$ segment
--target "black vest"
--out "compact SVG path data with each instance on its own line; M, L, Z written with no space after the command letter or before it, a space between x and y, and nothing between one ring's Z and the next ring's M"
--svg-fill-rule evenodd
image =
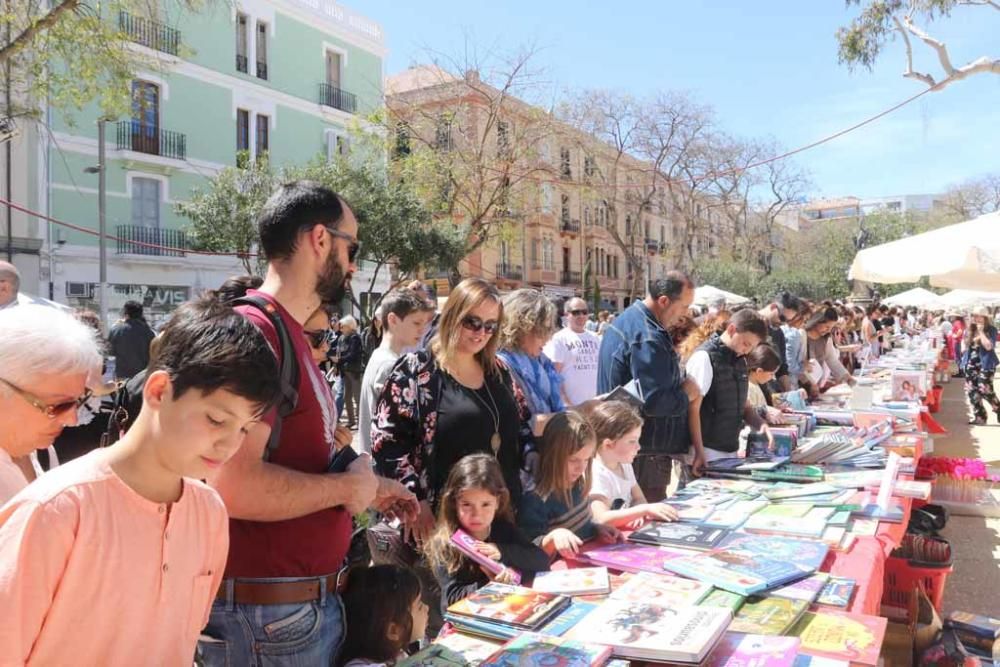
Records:
M714 334L710 339L697 348L707 352L711 361L713 376L712 384L702 403L700 414L703 443L705 447L724 452L737 452L739 447L739 434L744 424L744 410L747 400L749 379L745 358L739 357L721 342L719 334Z

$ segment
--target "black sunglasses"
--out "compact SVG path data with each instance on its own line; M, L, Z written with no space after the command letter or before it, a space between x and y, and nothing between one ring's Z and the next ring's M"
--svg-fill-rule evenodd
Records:
M499 322L495 320L485 321L478 317L469 315L462 320L462 326L471 331L477 333L483 330L490 335L494 334L499 328Z
M351 263L354 263L360 250L360 242L354 237L344 232L330 227L324 226L324 227L330 234L336 238L340 238L349 241L348 254L348 258Z
M320 330L304 330L305 335L314 349L318 349L325 343L329 341L330 330L326 329L322 329Z
M585 309L578 309L576 310L571 310L570 313L573 316L589 315L589 310Z

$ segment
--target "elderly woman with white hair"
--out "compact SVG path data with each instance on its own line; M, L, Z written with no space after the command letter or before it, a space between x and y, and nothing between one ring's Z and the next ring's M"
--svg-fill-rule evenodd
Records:
M341 331L341 335L338 341L337 362L343 388L345 411L349 428L356 428L360 404L361 378L364 369L363 362L362 342L358 330L357 320L352 316L346 316L339 321Z
M19 461L30 470L28 458L35 450L49 447L65 426L76 425L78 408L89 398L88 380L94 369L100 367L101 357L94 331L71 314L51 307L29 305L0 311L0 506L28 484L28 479Z

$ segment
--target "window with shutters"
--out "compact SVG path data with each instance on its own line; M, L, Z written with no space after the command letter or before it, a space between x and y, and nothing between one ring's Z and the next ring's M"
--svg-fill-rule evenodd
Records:
M132 179L132 207L131 222L133 226L152 228L160 228L160 201L161 183L158 179L136 177Z
M238 72L249 73L248 62L248 16L239 12L236 19L236 68Z
M267 35L268 27L266 23L258 21L256 25L256 77L263 80L268 80L268 64L267 41Z
M256 132L255 159L260 160L266 158L269 148L269 117L259 113L256 117Z

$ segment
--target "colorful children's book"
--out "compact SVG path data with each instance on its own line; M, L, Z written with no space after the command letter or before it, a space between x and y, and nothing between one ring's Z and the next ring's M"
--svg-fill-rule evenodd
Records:
M735 614L743 604L746 598L744 596L721 589L715 588L699 603L699 606L717 607L728 608Z
M829 575L825 573L817 573L787 585L770 591L768 595L772 596L800 600L810 603L814 602L817 597L827 584L829 579Z
M751 480L766 480L800 482L822 482L825 477L825 472L821 466L789 463L772 471L766 471L754 470L751 474Z
M561 667L596 667L605 663L611 652L610 647L568 639L531 633L524 633L510 641L495 653L480 664L484 667L521 667L525 665L542 665L557 664Z
M498 650L502 644L500 641L480 637L460 632L452 627L446 626L434 641L432 645L448 649L461 656L467 664L475 666Z
M719 545L719 549L746 551L768 558L793 562L801 568L804 574L810 573L820 569L829 551L827 546L817 541L774 536L733 533Z
M606 594L610 592L610 583L607 567L577 568L573 568L538 573L535 577L532 586L534 590L571 596L578 595L593 595Z
M570 599L567 597L516 586L492 582L447 608L449 615L485 620L522 629L535 630L570 605Z
M838 577L831 577L820 592L816 602L818 604L839 607L848 607L856 585L856 580Z
M676 549L632 543L605 545L581 554L581 556L594 565L602 565L611 570L616 570L624 572L640 572L644 571L658 573L663 572L663 563L670 559L690 555L694 552L688 550Z
M754 514L758 517L778 518L782 519L787 518L801 518L806 516L813 508L812 504L804 503L799 504L772 504L763 508Z
M596 641L611 646L613 654L617 657L673 662L700 663L714 647L730 622L731 614L728 609L705 607L672 608L656 604L623 600L608 600L570 631L566 637L583 641Z
M788 518L762 516L758 513L749 518L743 526L744 531L752 533L759 533L816 539L820 538L826 528L825 520L818 520L805 517L797 518L788 517Z
M800 641L794 637L781 637L727 632L704 664L708 667L793 667Z
M1000 619L993 618L961 611L953 611L948 617L945 625L973 634L982 636L993 640L1000 639Z
M451 543L465 555L489 571L499 575L506 567L499 562L491 559L479 552L475 547L477 540L461 529L457 529L450 539ZM506 568L513 578L513 583L518 584L521 582L521 574L512 568Z
M465 655L445 646L435 643L426 647L415 654L402 659L395 663L397 667L465 667L472 665L480 664L479 660L474 659L470 660Z
M798 579L809 573L793 562L773 559L753 552L729 548L715 550L669 561L663 565L666 570L707 583L719 588L743 595L750 595L768 590Z
M700 523L710 516L715 510L715 506L711 505L693 505L686 502L678 502L664 501L664 503L672 507L677 511L678 521L694 523Z
M749 598L737 613L729 627L729 631L753 634L772 635L785 635L794 625L808 608L809 603L799 600L775 597Z
M550 636L562 636L595 609L599 606L599 603L585 601L578 599L574 599L569 607L565 609L542 626L538 631Z
M492 640L499 640L506 641L520 634L522 630L516 627L483 619L459 616L447 613L443 617L460 632ZM586 602L574 599L570 606L545 622L537 631L550 636L561 636L578 623L592 611L598 607L598 603Z
M800 653L814 656L848 661L854 664L877 665L887 625L886 618L835 611L824 611L815 613L807 613L791 633L801 639Z
M878 520L874 519L862 519L858 518L850 521L848 525L848 532L860 536L876 536L878 529Z
M628 539L634 542L659 546L677 547L703 550L713 548L730 533L727 530L702 526L694 524L657 522L652 522L630 535Z
M874 519L882 522L899 524L903 522L904 510L902 506L898 504L892 504L887 508L881 508L876 504L872 503L863 506L861 509L852 511L852 516L858 518L863 518Z
M624 600L640 602L652 602L666 606L675 607L695 606L711 591L711 586L701 582L669 575L644 572L634 576L621 587L613 592L608 598L614 600Z

